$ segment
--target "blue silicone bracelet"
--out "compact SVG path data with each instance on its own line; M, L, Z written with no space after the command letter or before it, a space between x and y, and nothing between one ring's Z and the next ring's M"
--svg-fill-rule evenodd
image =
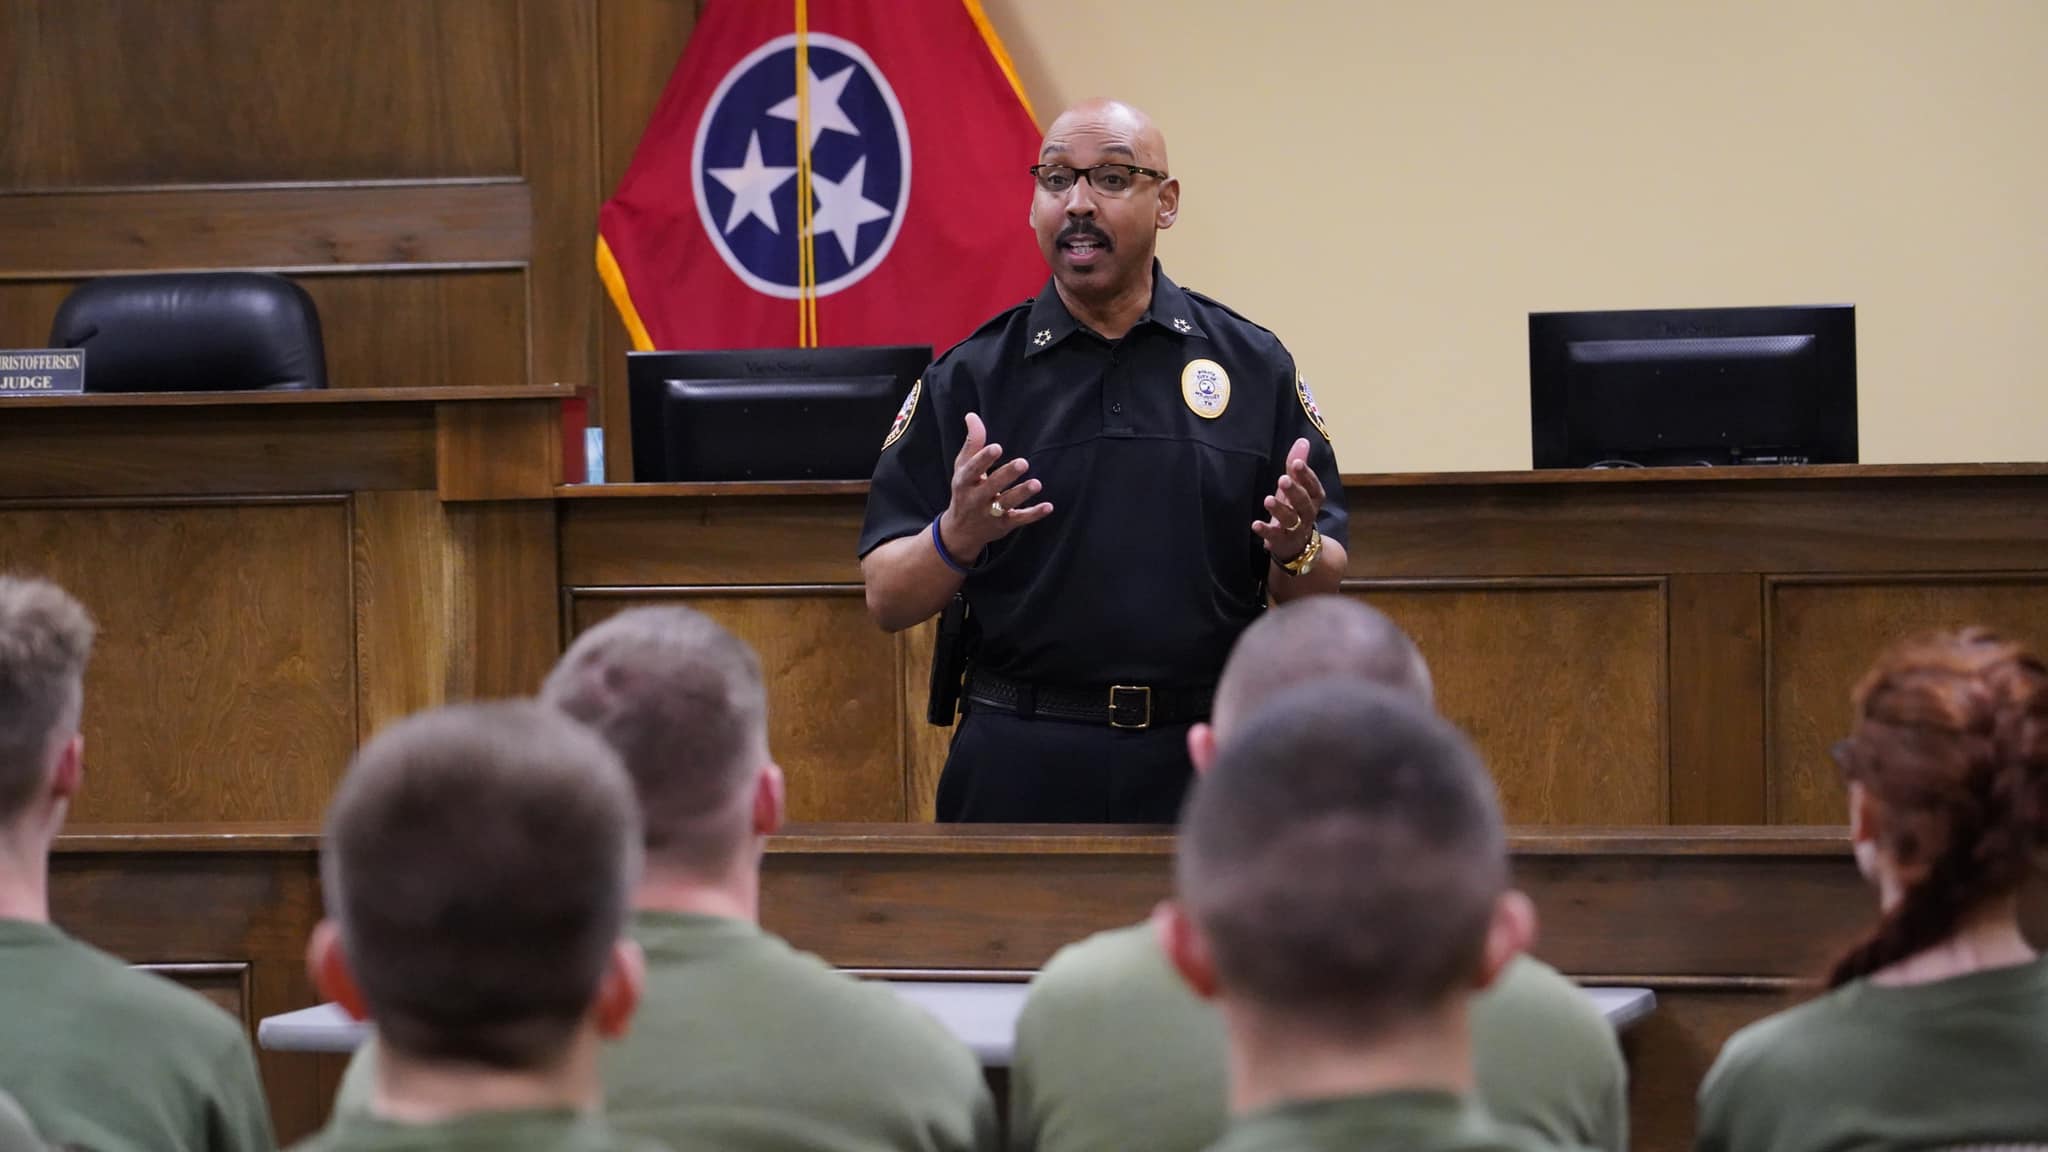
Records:
M943 541L940 530L940 517L935 517L930 526L930 536L935 550L940 559L950 568L964 577L971 574L969 569L961 564L950 554Z

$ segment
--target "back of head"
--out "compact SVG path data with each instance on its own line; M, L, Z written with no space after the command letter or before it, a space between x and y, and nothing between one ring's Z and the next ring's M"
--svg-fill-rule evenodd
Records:
M621 756L645 816L645 845L650 867L717 873L730 863L748 831L737 804L767 759L765 690L759 662L748 646L705 615L682 607L644 607L617 614L580 635L547 678L540 698L595 729Z
M409 718L380 733L358 752L328 811L322 869L328 912L338 923L344 952L385 1044L415 1057L509 1068L542 1068L558 1056L588 1012L625 920L639 865L637 808L618 759L594 734L549 707L519 702L455 706Z
M1854 692L1855 728L1833 751L1847 781L1861 785L1882 811L1878 841L1908 881L1902 896L1868 940L1839 961L1831 981L1838 985L1888 966L1942 941L1974 909L2014 893L2039 865L2048 837L2048 668L2033 652L1984 628L1920 636L1891 650L1867 673Z
M1219 735L1227 739L1232 726L1258 708L1263 701L1296 684L1343 677L1379 684L1427 708L1433 705L1433 687L1427 663L1410 638L1385 614L1357 600L1339 595L1317 595L1294 600L1264 612L1238 639L1219 682L1213 712Z
M1215 768L1196 787L1182 827L1178 873L1180 896L1207 941L1224 994L1301 1027L1363 1038L1433 1012L1473 984L1482 966L1488 930L1508 879L1505 833L1489 777L1471 744L1452 726L1393 690L1341 679L1290 688L1249 717L1224 745Z
M12 822L33 801L48 768L54 744L76 730L82 708L83 678L95 634L95 626L85 609L62 589L47 581L0 575L0 823Z

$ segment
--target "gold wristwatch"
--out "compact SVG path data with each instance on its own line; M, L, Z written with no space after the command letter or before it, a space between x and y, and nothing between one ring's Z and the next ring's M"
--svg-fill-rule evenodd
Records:
M1319 530L1312 528L1310 537L1300 554L1292 560L1280 563L1281 569L1294 576L1303 576L1310 573L1322 549L1323 541Z

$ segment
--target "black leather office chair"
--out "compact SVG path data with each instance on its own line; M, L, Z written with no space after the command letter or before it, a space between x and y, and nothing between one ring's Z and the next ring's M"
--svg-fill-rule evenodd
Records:
M308 292L288 278L268 273L228 271L151 274L100 278L81 285L61 304L52 327L51 347L86 349L86 387L89 392L146 392L325 389L324 347L316 308Z

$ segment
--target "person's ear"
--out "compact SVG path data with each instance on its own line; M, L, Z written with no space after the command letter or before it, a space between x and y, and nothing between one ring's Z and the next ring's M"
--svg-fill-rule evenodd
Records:
M1212 955L1206 940L1186 910L1177 900L1166 900L1155 906L1151 921L1157 941L1172 966L1193 993L1204 1000L1214 1000L1220 992Z
M1162 182L1159 192L1156 216L1156 227L1161 230L1171 228L1177 218L1180 186L1176 178L1169 178Z
M1522 892L1512 889L1499 896L1488 930L1480 970L1476 973L1475 987L1481 989L1491 986L1515 958L1533 946L1537 933L1537 914L1532 901Z
M1217 742L1213 728L1208 722L1199 722L1190 726L1186 735L1187 750L1196 775L1206 774L1214 764L1217 748Z
M351 1019L360 1021L369 1019L369 1009L348 962L337 924L332 919L322 919L314 928L307 945L307 970L316 990L324 999L337 1003Z
M763 767L756 780L752 811L752 827L755 834L762 837L773 835L781 829L786 817L786 783L782 770L771 760Z
M599 1035L606 1039L616 1040L626 1035L632 1018L640 1002L645 984L645 957L641 946L634 940L622 937L614 944L593 1005L593 1014Z
M1853 855L1860 874L1868 881L1875 883L1880 879L1879 857L1883 813L1874 796L1862 782L1853 780L1848 783L1848 812Z
M83 784L83 734L74 733L60 746L51 771L50 793L53 798L63 800L74 798L81 791Z

